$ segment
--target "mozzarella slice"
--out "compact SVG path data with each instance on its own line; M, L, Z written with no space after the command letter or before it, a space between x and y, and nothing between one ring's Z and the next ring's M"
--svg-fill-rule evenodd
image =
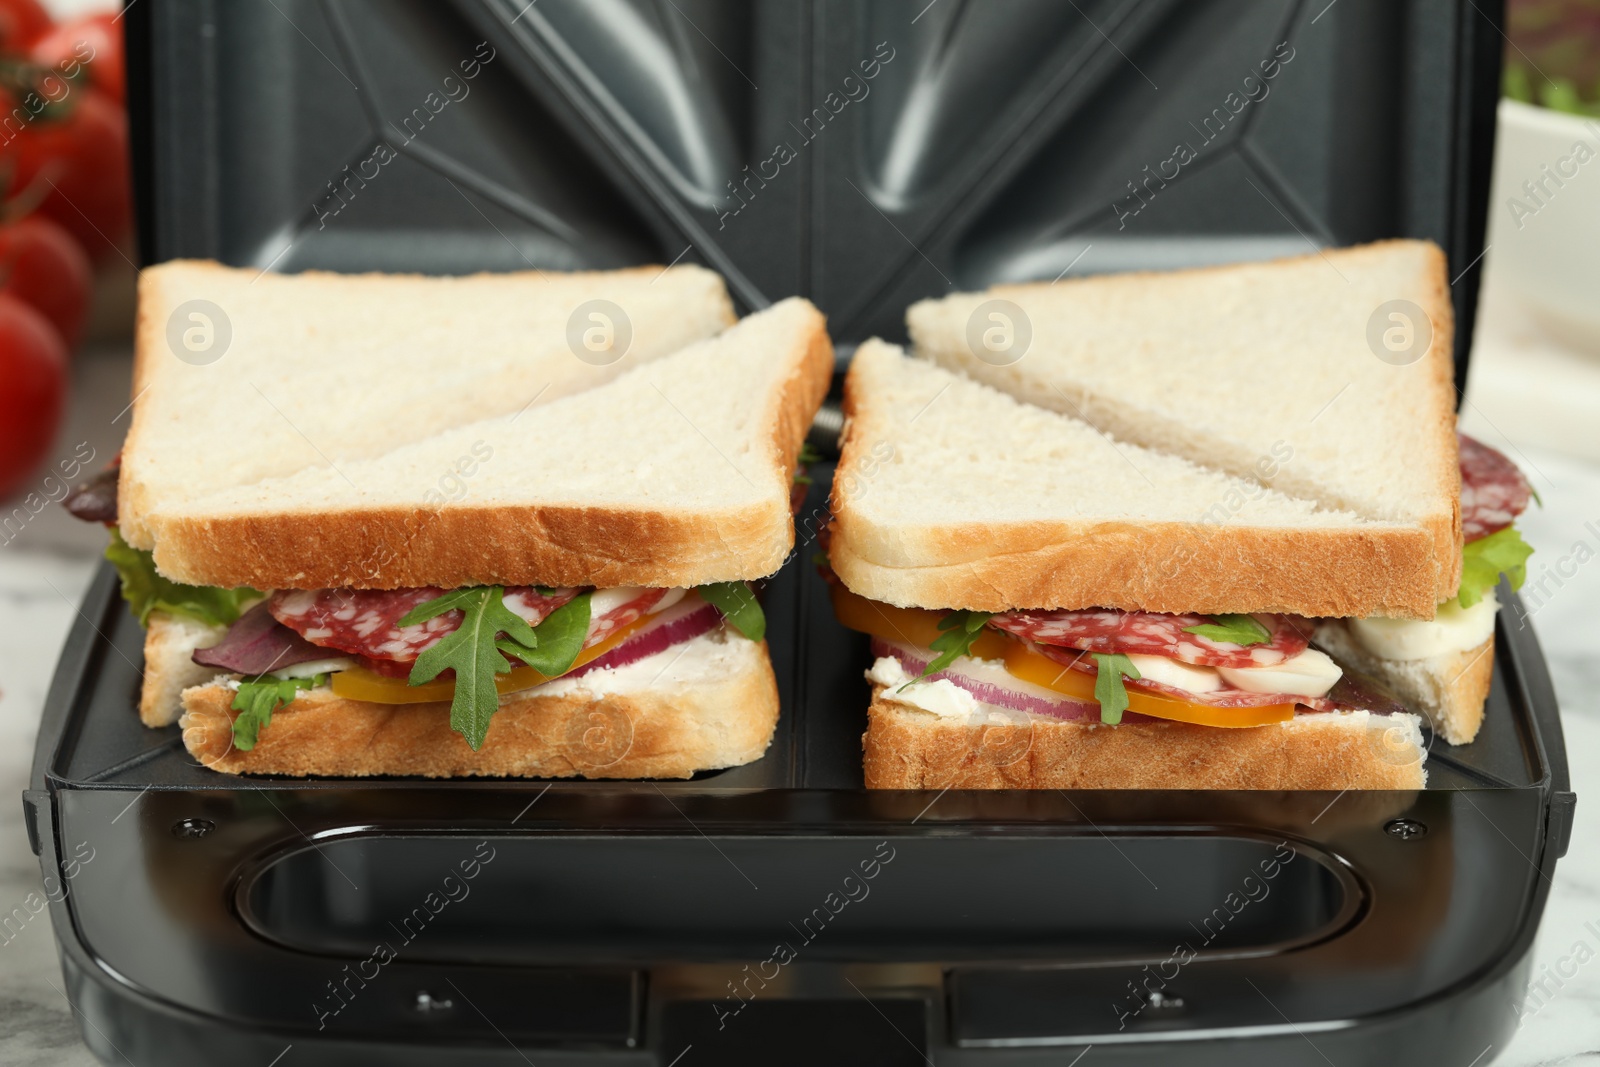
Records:
M917 708L942 718L965 719L974 715L978 709L977 699L970 693L946 679L922 680L909 674L899 660L893 657L879 657L866 675L869 681L885 687L880 698Z
M612 589L597 589L591 594L590 607L590 619L597 619L643 595L646 590L641 587L621 587Z
M1127 658L1140 673L1141 679L1165 684L1193 693L1207 693L1223 688L1224 683L1217 670L1210 667L1193 665L1163 656L1136 654L1129 654Z
M642 587L620 587L612 589L597 589L591 594L590 613L592 619L597 619L606 614L629 603L645 594L648 590ZM681 601L688 590L679 588L667 589L661 599L648 610L647 614L656 614Z
M688 592L686 588L671 588L666 591L661 600L651 607L647 614L657 614L679 603Z
M1415 620L1378 617L1348 620L1348 626L1359 643L1375 656L1385 659L1401 661L1418 660L1473 649L1484 643L1494 632L1497 599L1491 589L1476 605L1463 609L1454 598L1440 605L1433 620Z
M1278 693L1297 696L1318 697L1326 695L1338 681L1342 674L1340 667L1323 652L1309 648L1299 654L1277 665L1246 668L1218 667L1217 673L1235 688L1252 693Z

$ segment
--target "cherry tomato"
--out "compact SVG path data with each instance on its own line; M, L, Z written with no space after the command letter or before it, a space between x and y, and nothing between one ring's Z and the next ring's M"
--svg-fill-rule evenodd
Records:
M0 292L0 499L12 495L28 481L52 444L62 419L68 357L63 341L45 317L14 296Z
M42 313L53 325L69 349L76 346L86 320L91 296L92 268L88 257L66 230L46 217L30 216L0 228L0 290L12 294Z
M127 121L121 108L92 89L74 85L58 102L43 107L1 151L0 174L8 164L13 173L7 200L38 201L37 211L64 226L95 261L110 256L129 229L131 214Z
M23 53L52 27L53 21L38 0L0 0L0 50L9 53Z
M85 82L119 103L125 100L125 68L122 31L113 14L104 13L71 20L56 26L37 40L30 50L33 61L81 84Z

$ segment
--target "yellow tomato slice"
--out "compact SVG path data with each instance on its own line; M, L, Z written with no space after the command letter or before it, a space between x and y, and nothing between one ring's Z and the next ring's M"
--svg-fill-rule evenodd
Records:
M943 632L938 629L938 623L948 613L926 609L899 607L871 600L853 593L836 581L829 585L833 607L840 623L848 628L888 641L911 645L926 650ZM971 645L970 655L984 659L1001 659L1015 642L1000 633L986 629Z
M452 701L456 684L453 679L438 680L414 686L409 684L406 679L382 675L359 666L333 673L329 682L335 696L376 703L397 704ZM539 685L553 679L531 667L521 666L495 677L496 688L502 693L513 692ZM571 669L575 669L605 654L650 621L652 616L646 615L623 628L606 640L579 652Z
M1294 714L1294 704L1269 705L1257 707L1227 708L1204 705L1128 687L1129 710L1148 716L1208 726L1231 728L1255 727L1290 720ZM1020 679L1087 703L1097 703L1094 693L1095 676L1069 668L1034 651L1019 641L1010 641L1004 657L1007 671Z

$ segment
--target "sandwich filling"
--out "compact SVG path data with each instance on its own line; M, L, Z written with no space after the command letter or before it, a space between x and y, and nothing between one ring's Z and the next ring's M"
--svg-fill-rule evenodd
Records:
M234 676L225 683L235 690L234 747L250 751L276 711L305 691L326 688L336 697L382 704L449 702L452 726L475 750L483 745L493 713L512 695L524 696L549 683L622 667L725 626L753 641L764 640L765 617L750 585L737 581L686 589L476 586L447 591L438 588L286 590L267 593L180 586L159 576L148 553L129 548L113 533L112 557L122 576L123 592L137 616L156 611L185 615L227 630L215 644L194 651L193 662Z
M1458 431L1462 522L1464 542L1462 576L1457 596L1440 604L1433 620L1351 619L1345 623L1355 640L1371 655L1386 660L1413 661L1469 651L1484 644L1493 634L1499 603L1494 591L1503 573L1514 591L1525 582L1527 560L1533 552L1513 524L1537 496L1519 468L1502 453Z
M829 582L836 615L845 626L870 634L876 660L868 676L886 699L946 717L967 717L983 704L1062 719L1098 721L1112 726L1131 719L1161 719L1228 728L1259 726L1289 720L1299 711L1365 710L1383 714L1405 709L1373 681L1344 671L1324 653L1309 646L1312 621L1284 615L1180 615L1110 610L1017 611L992 615L896 607L861 598L835 580Z
M119 572L124 599L142 626L154 615L181 616L214 628L220 639L193 654L194 663L233 675L224 682L235 690L233 742L239 750L251 750L274 713L305 691L323 689L348 699L387 704L449 702L452 726L475 750L483 745L491 717L508 694L524 695L542 685L626 665L725 626L753 641L764 640L765 618L750 585L737 580L693 589L619 589L480 586L447 591L437 588L382 590L331 589L266 591L189 586L169 580L157 570L150 552L128 546L116 528L115 464L69 498L68 507L78 518L107 524L111 539L105 554Z
M1012 611L997 614L905 608L868 600L846 589L826 566L821 560L837 617L845 626L871 635L875 661L867 676L885 699L943 717L970 717L985 705L1059 718L1121 724L1125 715L1239 729L1286 721L1301 712L1367 711L1383 715L1407 711L1381 683L1347 670L1310 642L1320 620L1279 614L1172 614L1109 609ZM1498 603L1493 590L1504 573L1514 590L1521 586L1530 549L1511 524L1526 507L1532 491L1516 466L1493 449L1460 434L1463 526L1466 539L1462 582L1456 597L1440 605L1434 620L1344 619L1361 645L1380 659L1407 660L1471 650L1491 637Z
M107 525L111 539L105 554L120 573L123 597L143 627L154 613L187 617L218 630L221 639L192 653L194 663L233 675L221 681L234 690L233 744L250 751L275 712L306 691L326 689L339 698L385 704L450 702L451 725L475 751L485 742L491 717L503 701L561 681L564 685L597 671L617 670L725 626L750 641L764 641L765 617L754 589L745 581L720 582L691 589L516 586L486 585L447 590L441 588L280 590L226 589L184 585L166 578L156 569L151 552L129 546L116 527L119 459L68 496L66 507L78 518ZM797 508L811 482L805 470L816 454L802 448L793 480L791 505Z
M764 616L747 584L731 582L691 590L634 588L610 589L482 586L446 591L439 589L278 591L246 610L218 644L194 652L194 662L236 674L234 744L249 751L275 711L303 689L326 687L337 697L383 704L450 702L452 725L475 748L482 746L490 719L502 701L555 681L626 665L726 625L754 641L764 638Z

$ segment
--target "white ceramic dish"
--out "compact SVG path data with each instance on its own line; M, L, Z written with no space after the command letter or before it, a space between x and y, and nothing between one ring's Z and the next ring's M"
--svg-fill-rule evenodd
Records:
M1488 241L1498 280L1551 332L1572 346L1600 359L1600 119L1586 119L1505 99L1501 102L1490 210Z

